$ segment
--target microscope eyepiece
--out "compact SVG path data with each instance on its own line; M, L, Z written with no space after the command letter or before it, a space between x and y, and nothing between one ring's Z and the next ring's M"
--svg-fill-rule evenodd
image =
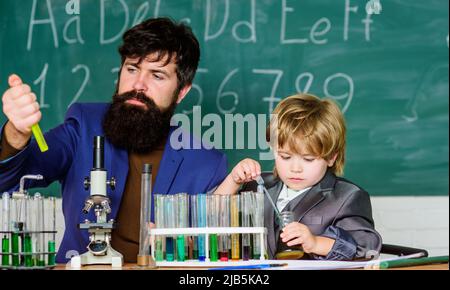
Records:
M93 165L93 169L104 169L104 137L102 136L95 136L94 139L94 148Z

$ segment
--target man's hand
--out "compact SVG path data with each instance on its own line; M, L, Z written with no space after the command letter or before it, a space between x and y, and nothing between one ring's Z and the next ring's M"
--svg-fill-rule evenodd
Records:
M31 90L30 86L23 84L19 76L14 74L9 77L8 81L10 88L6 90L2 97L3 111L8 120L4 130L4 136L10 145L14 148L20 150L26 145L32 134L31 127L35 124L39 122L42 116L40 111L40 107L37 101L36 95Z

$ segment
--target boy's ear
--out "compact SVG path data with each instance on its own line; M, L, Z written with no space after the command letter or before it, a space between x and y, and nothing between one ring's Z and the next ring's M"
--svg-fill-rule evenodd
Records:
M334 164L337 158L337 153L329 160L328 161L328 167L332 167Z

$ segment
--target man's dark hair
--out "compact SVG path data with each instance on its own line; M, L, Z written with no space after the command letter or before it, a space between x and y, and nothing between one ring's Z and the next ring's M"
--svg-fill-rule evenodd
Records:
M150 54L156 54L157 58L154 61L159 61L167 57L166 66L175 56L175 62L177 66L178 90L180 90L187 85L192 84L198 66L200 55L199 43L192 31L191 28L181 23L177 23L168 18L156 18L154 19L149 19L129 29L123 36L123 43L119 48L119 52L121 56L122 65L127 57L134 58L139 58L139 64L143 59Z

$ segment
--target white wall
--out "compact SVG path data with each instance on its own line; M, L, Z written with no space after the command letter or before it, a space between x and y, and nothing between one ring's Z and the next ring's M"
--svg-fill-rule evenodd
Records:
M375 224L376 228L382 236L384 243L423 248L429 251L430 256L441 255L449 255L449 196L440 197L372 197L371 199ZM64 222L61 209L61 199L57 199L58 209L57 228L58 232L57 239L58 248L60 243L64 229Z
M449 255L449 196L441 197L371 197L374 219L376 228L383 237L383 242L389 244L397 244L414 247L422 248L428 250L430 256L443 255Z

